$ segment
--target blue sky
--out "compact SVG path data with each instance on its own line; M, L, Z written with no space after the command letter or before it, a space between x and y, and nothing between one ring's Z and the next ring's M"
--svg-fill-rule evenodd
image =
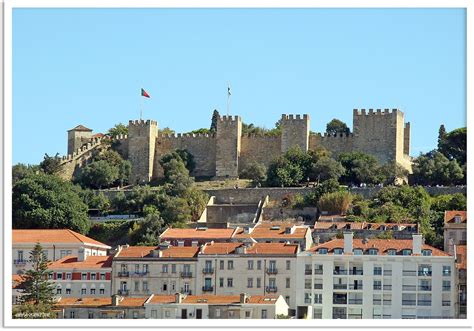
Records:
M97 132L105 132L115 124L138 118L141 101L144 108L144 118L156 119L160 127L172 127L177 133L210 126L211 111L216 108L226 114L227 81L232 87L231 114L240 115L244 122L271 128L282 114L310 114L311 130L321 132L332 118L339 118L352 127L352 108L401 108L412 127L411 156L436 148L439 124L444 123L448 131L466 125L466 56L465 11L461 9L13 9L13 163L39 163L45 154L65 154L67 150L67 130L81 123ZM142 86L153 98L141 100L139 93Z

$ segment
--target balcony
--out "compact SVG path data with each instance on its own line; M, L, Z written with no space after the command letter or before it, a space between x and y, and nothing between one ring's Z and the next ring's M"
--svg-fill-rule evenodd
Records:
M312 303L311 298L305 298L304 301L305 304L311 304Z
M202 289L203 292L213 292L213 286L203 286Z
M403 285L402 288L403 291L416 291L416 285Z
M417 275L417 271L413 270L403 270L403 276L415 276Z
M383 290L387 290L388 291L392 290L392 285L388 284L384 284L383 286Z
M381 290L382 289L382 285L373 285L373 289L376 290Z
M433 301L429 300L418 300L418 306L431 306L431 302Z
M214 273L214 269L210 267L207 267L202 270L203 274L212 274Z
M352 290L361 290L363 289L363 285L361 284L349 284L349 289Z
M118 277L129 277L130 273L127 271L120 271L122 272L118 272Z
M382 300L380 299L373 299L373 305L381 305L382 304Z
M276 268L267 268L266 271L267 274L276 274L278 273L278 269Z
M363 300L361 299L353 299L349 298L349 301L348 299L349 304L362 304Z
M392 303L392 301L390 300L383 300L383 304L386 305L391 305Z
M345 269L334 269L333 274L336 275L347 275L347 270Z
M442 302L442 306L451 306L451 301L449 300L443 300Z
M129 294L129 290L123 289L122 290L118 290L118 294L120 295L127 296Z
M333 289L347 289L347 284L333 284Z
M266 288L266 292L271 293L277 292L277 287L275 286L269 286L267 287Z
M312 275L312 270L310 269L305 269L305 275Z
M188 271L184 271L180 273L180 277L183 278L192 278L192 272Z
M333 298L333 304L347 304L347 299L345 298Z
M314 289L323 289L323 284L314 284Z
M363 275L363 269L350 269L349 271L349 275Z
M402 300L402 305L405 306L415 306L416 304L416 300Z
M442 289L444 291L450 291L451 290L451 286L443 286Z
M428 277L432 276L432 270L419 270L418 272L418 276L423 276Z
M384 270L383 275L386 276L392 276L392 270Z
M20 259L16 259L14 260L13 261L14 265L26 265L28 262L28 260Z
M432 288L431 285L420 285L418 288L419 291L431 291Z
M317 275L322 275L323 273L323 269L314 269L314 274Z

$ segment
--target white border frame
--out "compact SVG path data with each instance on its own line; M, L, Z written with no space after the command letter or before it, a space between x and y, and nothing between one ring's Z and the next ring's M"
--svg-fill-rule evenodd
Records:
M153 320L149 319L131 320L67 320L28 320L12 319L11 314L12 305L11 300L11 258L12 254L11 227L12 204L11 189L12 139L12 9L17 8L267 8L432 8L466 8L466 91L472 86L472 68L469 60L472 55L472 43L467 42L473 35L472 30L473 26L472 22L473 8L471 0L451 0L417 1L403 0L394 1L386 0L364 0L359 2L344 0L324 0L320 1L308 0L285 1L271 0L229 0L225 2L217 0L205 0L198 3L188 0L164 0L160 1L150 0L75 0L71 1L51 0L40 1L30 0L5 0L4 7L4 129L4 183L3 187L4 199L4 278L4 327L71 327L75 328L88 327L110 328L125 327L131 328L144 327L183 328L193 327L222 328L246 328L250 327L279 328L307 328L311 327L330 328L353 327L358 328L403 327L426 328L461 328L472 327L473 313L465 320L450 319L444 320L372 320L368 319L358 320L237 320L224 320ZM472 108L472 96L466 92L467 104L467 123L471 123L473 116L468 110ZM470 136L468 136L468 164L474 161ZM472 197L472 187L468 185L468 197ZM468 273L468 282L473 285L472 274ZM472 232L468 232L469 241L474 243ZM468 255L473 250L468 246ZM468 204L468 215L472 208Z

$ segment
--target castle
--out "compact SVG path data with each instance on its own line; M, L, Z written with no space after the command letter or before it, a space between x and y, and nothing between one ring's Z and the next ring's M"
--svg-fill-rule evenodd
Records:
M310 115L281 115L281 134L276 136L242 135L242 119L238 116L221 116L218 120L216 133L210 134L188 134L164 135L158 133L158 122L151 120L130 120L128 126L128 135L114 137L114 143L118 150L132 163L132 172L130 183L145 183L162 176L162 169L159 163L160 157L167 152L177 149L186 149L193 155L196 165L192 175L198 177L221 178L238 178L239 171L251 162L259 162L267 166L275 157L298 145L304 151L322 147L331 151L334 157L341 153L357 151L373 155L382 163L389 161L396 161L407 169L411 170L411 160L409 156L410 136L410 123L404 123L404 113L397 109L376 109L353 109L353 133L334 135L310 133ZM93 135L92 130L80 125L68 131L68 155L62 158L63 176L70 178L76 169L86 164L94 149L102 144L101 135Z

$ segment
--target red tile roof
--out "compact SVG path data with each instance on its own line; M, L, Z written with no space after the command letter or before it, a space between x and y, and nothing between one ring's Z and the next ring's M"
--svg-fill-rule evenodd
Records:
M246 245L242 243L222 243L212 242L210 243L206 243L204 246L201 254L206 255L212 255L216 254L220 255L227 254L248 254L281 255L293 255L298 252L299 244L272 243L254 243L251 247L246 247L245 252L241 253L237 253L236 249Z
M467 223L467 212L465 211L445 211L444 218L444 222L447 223L455 223L455 216L461 216L461 223Z
M112 303L112 298L110 297L83 297L79 298L75 297L61 297L59 301L54 305L59 306L72 306L91 307L110 306Z
M21 288L21 285L24 280L23 276L22 275L14 274L12 276L12 288L14 289Z
M203 249L201 254L205 255L224 254L234 254L236 250L237 247L245 246L243 245L245 244L236 242L228 243L209 242L204 245Z
M175 296L173 295L154 295L148 303L153 304L159 304L170 303L174 303L175 301Z
M167 228L159 237L164 240L168 240L191 239L206 239L210 240L215 239L231 239L235 230L236 229L189 229L171 228Z
M233 238L242 239L240 238L271 239L304 239L307 231L310 231L308 227L298 226L293 223L283 222L262 222L253 228L250 233L244 233L244 229L238 228ZM293 228L293 233L285 233L286 228Z
M89 132L92 131L92 130L82 125L79 125L77 126L72 129L68 130L69 131L75 130L76 131L85 131Z
M61 269L80 269L84 270L91 269L112 268L112 262L113 256L87 256L84 261L78 261L77 256L66 256L56 261L52 262L47 267L52 270Z
M145 297L123 297L123 299L119 302L119 306L138 307L143 306L146 301L148 300L149 296Z
M100 246L105 249L111 247L105 244L83 235L71 230L67 229L14 229L12 234L12 238L13 244L27 243L31 244L35 244L38 242L41 244L51 243L84 244L92 245L96 246Z
M404 249L412 249L413 245L412 240L384 239L368 239L366 243L363 242L363 239L353 239L353 249L359 249L366 250L370 248L376 248L379 250L379 254L385 255L388 249L394 249L398 252ZM335 248L344 248L344 239L335 239L316 246L309 249L308 251L315 252L321 248L327 248L330 254ZM431 250L433 256L449 256L449 254L443 251L429 245L425 244L421 247L424 249Z
M199 247L195 246L188 246L184 247L172 246L164 249L160 249L159 246L126 246L118 253L117 253L115 257L125 258L129 257L136 258L141 258L145 257L150 258L152 257L151 252L153 250L162 250L162 258L191 258L196 257L199 251Z
M319 222L315 222L314 229L319 230L327 230L334 227L334 230L345 230L343 229L352 230L377 230L383 226L388 230L398 226L398 227L402 227L415 226L416 228L416 224L412 223L382 223L360 222L323 222L317 221Z
M456 267L459 269L466 269L467 271L467 246L465 245L456 245L456 256L457 260Z

